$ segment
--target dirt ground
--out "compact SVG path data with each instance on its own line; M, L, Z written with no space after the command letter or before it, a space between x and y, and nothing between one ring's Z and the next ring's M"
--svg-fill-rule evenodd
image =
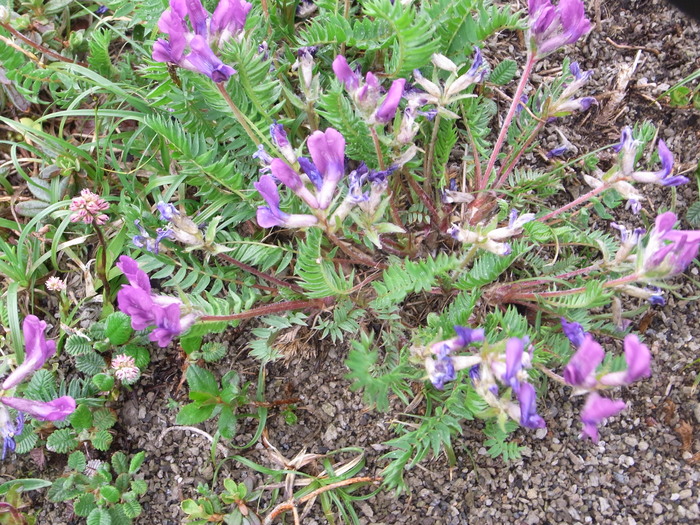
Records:
M456 466L450 469L443 457L423 462L405 474L411 491L399 497L386 491L356 506L366 524L529 524L576 523L619 524L700 523L700 474L697 463L700 446L700 402L692 384L699 368L686 366L700 356L700 322L698 303L669 296L668 304L635 328L645 334L653 354L652 377L620 392L630 407L602 429L599 445L579 440L581 398L570 398L570 390L553 387L539 406L548 427L539 431L520 430L515 436L525 448L522 460L508 463L488 457L479 427L466 427L463 435L455 440ZM699 197L692 173L698 167L699 110L671 107L655 99L669 87L700 67L700 27L660 0L602 0L600 26L569 53L583 68L596 70L588 89L600 102L590 112L553 123L544 132L542 152L562 142L562 134L582 152L615 141L622 126L649 119L659 126L661 136L675 155L679 172L690 171L691 183L679 189L674 201L680 216ZM343 362L348 349L323 342L315 356L271 364L268 371L266 399L300 398L297 424L288 425L278 410L272 408L268 425L269 440L290 457L303 448L320 453L348 446L363 447L368 463L360 475L377 476L385 464L378 459L388 450L382 443L394 437L392 425L402 408L383 414L366 409L360 394L350 391ZM208 442L200 435L184 430L164 430L175 425L176 410L170 408L169 399L186 402L186 388L179 388L182 361L174 347L155 351L148 372L135 389L113 406L120 414L113 449L133 453L145 449L147 456L141 471L149 487L138 524L176 525L183 519L179 501L195 494L196 484L213 478ZM229 358L220 365L221 374L233 368L249 380L256 381L257 365L247 357L245 327L222 337L229 348ZM506 57L524 56L519 34L502 34L484 53L494 62ZM37 523L58 525L80 523L67 506L35 500L42 507ZM255 421L245 421L233 444L225 443L231 453L253 437ZM535 83L555 73L562 56L561 51L539 66ZM261 478L229 461L219 474L241 481L246 477ZM671 191L653 192L647 210L672 204ZM242 452L247 457L264 465L271 465L260 445ZM678 278L679 294L688 298L699 292L688 280ZM16 469L28 463L5 463L5 475L26 475ZM319 507L303 523L326 523ZM619 89L620 71L628 71L629 81ZM697 279L698 269L693 268L690 277ZM530 162L545 162L536 155Z

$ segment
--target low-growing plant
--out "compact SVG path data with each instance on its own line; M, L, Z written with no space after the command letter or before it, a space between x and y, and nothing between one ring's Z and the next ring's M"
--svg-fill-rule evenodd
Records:
M72 471L53 482L48 493L49 500L56 502L71 502L74 515L87 518L87 524L117 524L121 523L130 524L143 512L138 500L147 490L147 483L143 480L134 478L145 459L145 452L140 452L129 458L121 451L112 455L110 463L97 460L88 460L83 452L75 451L68 457L68 468Z

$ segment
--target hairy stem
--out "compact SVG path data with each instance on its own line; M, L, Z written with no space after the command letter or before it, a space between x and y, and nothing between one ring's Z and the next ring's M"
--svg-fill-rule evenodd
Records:
M606 190L610 187L606 182L600 186L578 197L578 198L562 207L547 214L542 217L537 218L537 220L543 222L555 217L568 210L590 199Z
M0 26L25 43L38 51L47 55L59 61L79 65L88 69L89 65L83 62L75 61L63 56L48 48L31 40L15 29L8 23L0 22Z
M532 53L528 53L527 61L521 78L515 93L509 110L506 117L495 144L482 180L479 189L484 190L488 184L489 179L499 154L502 148L507 135L508 130L514 116L517 108L520 104L521 98L530 75L536 61L536 55Z
M246 117L235 104L226 90L224 83L215 83L219 91L236 118L252 141L256 144L256 146L261 144L261 140L257 133L253 131ZM263 139L267 144L271 146L264 136Z
M426 193L431 194L435 191L433 188L433 167L435 151L435 144L439 130L439 126L441 117L439 112L435 117L430 141L428 145L428 150L425 157L424 172L424 177L423 188Z
M271 283L288 288L298 293L303 293L303 289L298 285L284 281L266 273L261 272L253 267L242 262L224 253L220 253L216 256L237 267L254 275Z
M107 275L107 244L102 232L97 224L92 223L102 250L100 256L100 260L96 267L96 271L102 281L104 289L103 291L104 303L108 302L110 297L110 287Z
M374 145L375 150L377 155L378 162L380 170L384 170L386 169L381 149L380 141L374 126L370 126L370 130Z
M288 311L311 308L320 309L332 304L333 298L329 297L328 298L308 300L302 300L286 301L272 304L250 309L240 313L220 316L215 315L203 316L198 319L201 321L208 322L212 322L247 319Z

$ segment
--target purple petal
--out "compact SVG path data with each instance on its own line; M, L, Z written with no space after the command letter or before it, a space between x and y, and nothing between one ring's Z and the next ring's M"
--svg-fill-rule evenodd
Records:
M276 158L271 161L270 167L272 175L283 184L293 191L296 191L303 187L303 183L299 174L281 159Z
M563 316L560 320L562 328L564 334L576 348L580 347L583 342L585 337L587 334L581 324L574 322L568 322Z
M285 226L286 224L288 215L277 208L273 209L269 207L261 206L257 207L256 219L260 227L265 228L269 228L277 226Z
M324 132L316 131L308 138L308 148L314 164L323 176L323 183L321 189L318 194L318 204L321 209L326 209L330 204L337 184L344 175L345 157L345 140L342 134L333 128L329 128Z
M519 392L520 384L516 376L522 368L522 359L524 351L525 342L519 338L510 338L506 343L506 371L502 378L503 382L507 385L511 386L515 392Z
M194 30L197 35L206 36L207 34L207 23L208 13L202 5L201 0L186 0L186 4L190 21Z
M142 289L131 286L123 286L117 295L117 301L119 310L131 317L131 325L134 330L143 330L154 323L154 316L153 311L154 305L150 294Z
M258 182L253 184L256 189L265 200L271 208L279 210L279 206L280 200L278 190L273 178L267 175L263 175Z
M572 357L564 370L564 378L567 383L574 386L592 387L595 383L594 372L597 367L603 360L605 353L602 347L588 333L585 337L581 345Z
M674 162L673 155L668 148L663 140L659 140L658 147L658 153L661 161L662 167L659 173L661 174L662 178L668 177L672 171Z
M47 421L53 421L62 420L74 412L76 405L75 400L69 396L64 396L47 402L11 397L1 397L0 401L6 405L19 411L30 415L38 420Z
M179 65L187 69L204 74L217 83L223 82L229 79L236 71L231 67L224 64L214 53L204 37L197 35L191 39L190 44L191 51Z
M626 402L619 400L613 400L602 397L593 391L588 397L581 414L581 419L584 425L582 434L582 438L589 437L594 443L598 443L598 431L597 427L604 419L614 416L626 408Z
M480 342L484 340L485 333L483 328L471 329L466 327L458 326L454 326L454 329L457 335L461 346L465 347L474 342Z
M628 334L624 340L625 358L628 366L627 370L626 381L629 384L639 379L649 377L651 374L650 361L651 363L651 354L649 348L644 344L640 342L637 336L633 334Z
M174 337L182 333L180 322L180 306L177 304L172 304L166 307L153 306L153 311L156 328L149 335L150 340L157 343L160 347L164 347L168 346Z
M236 34L243 30L248 14L252 7L252 4L241 0L220 0L220 1L213 13L210 25L210 29L212 33L219 33L225 31L232 34Z
M543 418L536 413L536 392L534 387L530 383L524 382L520 385L520 389L518 395L518 399L520 406L520 424L525 427L534 429L541 428L545 428L546 424Z
M317 189L321 189L323 182L323 178L321 174L314 164L308 159L304 157L301 157L297 159L300 166L304 172Z
M349 66L345 57L339 54L334 60L332 66L334 72L339 81L343 83L348 91L354 91L359 85L359 76Z
M25 352L24 361L3 381L2 390L8 390L14 387L20 383L28 376L35 371L41 368L46 361L56 352L56 343L52 340L47 341L45 338L46 322L39 320L39 318L33 315L29 315L24 319L22 328L25 342Z
M142 289L150 295L151 288L150 281L147 274L139 268L138 263L133 259L127 256L123 255L119 257L119 261L116 265L127 278L131 286Z
M405 79L397 79L392 84L384 100L375 113L375 119L381 123L387 123L393 119L403 94L403 90L405 85Z

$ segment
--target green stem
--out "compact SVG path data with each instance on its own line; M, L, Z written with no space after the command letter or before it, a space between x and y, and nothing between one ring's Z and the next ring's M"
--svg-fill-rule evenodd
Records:
M110 288L107 276L107 244L102 232L98 225L93 222L93 226L102 249L100 256L100 261L97 265L96 271L103 283L103 303L107 304L110 300Z
M219 91L236 118L250 138L257 146L261 144L261 141L258 133L254 132L250 125L248 120L235 104L226 90L224 83L215 83ZM263 136L262 140L274 150L274 148L267 138Z

